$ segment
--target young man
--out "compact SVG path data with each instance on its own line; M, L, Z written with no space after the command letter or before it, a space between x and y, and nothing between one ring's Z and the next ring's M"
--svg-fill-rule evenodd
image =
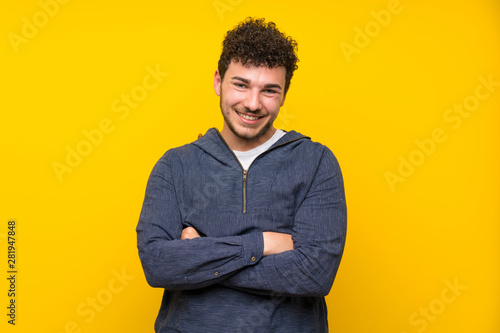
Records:
M327 311L324 298L330 291L343 253L346 230L346 209L342 175L335 157L328 148L295 131L286 132L275 128L273 124L285 99L297 61L295 41L279 32L272 22L248 18L226 34L214 82L215 93L219 96L224 122L222 130L209 129L205 135L190 144L169 150L156 164L149 178L144 203L137 228L139 253L148 283L152 286L166 289L155 325L155 332L328 332Z

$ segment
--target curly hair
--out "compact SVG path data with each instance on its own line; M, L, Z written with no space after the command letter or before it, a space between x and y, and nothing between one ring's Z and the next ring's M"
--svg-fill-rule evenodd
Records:
M248 16L244 21L231 30L227 32L222 44L223 48L222 53L218 62L218 69L222 80L231 61L240 62L244 65L248 63L255 66L265 66L272 68L284 66L286 70L285 95L288 90L293 73L298 68L297 64L298 60L296 53L298 49L297 42L290 37L285 35L278 30L274 22L265 23L265 19L255 19Z

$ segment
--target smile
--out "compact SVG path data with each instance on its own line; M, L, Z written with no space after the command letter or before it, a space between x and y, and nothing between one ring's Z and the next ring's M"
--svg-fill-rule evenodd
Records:
M236 111L238 115L244 119L251 120L256 120L260 118L261 117L256 116L252 116L238 112L239 111Z

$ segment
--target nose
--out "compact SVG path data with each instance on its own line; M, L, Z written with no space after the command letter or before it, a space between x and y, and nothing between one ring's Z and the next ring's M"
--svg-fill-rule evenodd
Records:
M249 111L253 112L257 111L261 109L261 105L260 96L259 92L257 91L250 90L247 94L245 98L244 105Z

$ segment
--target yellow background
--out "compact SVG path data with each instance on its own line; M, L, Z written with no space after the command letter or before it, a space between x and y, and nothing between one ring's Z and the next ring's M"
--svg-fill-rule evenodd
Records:
M210 127L223 126L212 82L224 33L247 16L266 17L299 42L299 65L277 126L286 130L295 129L330 147L339 160L344 174L348 207L348 235L345 254L328 301L331 333L500 332L500 238L500 156L500 86L496 86L459 125L444 119L448 109L472 100L477 88L485 96L488 90L480 86L480 77L500 83L500 4L495 0L455 1L319 1L208 0L204 1L71 1L54 7L54 0L5 1L0 12L1 136L0 252L2 276L7 275L6 224L11 219L17 220L17 326L7 325L7 280L1 278L1 332L151 332L163 292L147 286L137 254L135 231L149 172L166 149L190 142ZM114 112L113 103L131 92L139 93L149 68L169 73L126 115ZM53 163L66 164L67 149L85 148L85 132L97 129L107 118L111 126L75 167L57 176ZM401 160L411 158L420 164L394 184L387 180L388 172L396 176ZM414 141L427 142L436 128L447 138L424 155ZM377 24L374 17L390 9L397 11ZM340 46L357 46L357 52L347 57ZM369 28L369 41L358 34ZM455 283L463 289L449 289Z

